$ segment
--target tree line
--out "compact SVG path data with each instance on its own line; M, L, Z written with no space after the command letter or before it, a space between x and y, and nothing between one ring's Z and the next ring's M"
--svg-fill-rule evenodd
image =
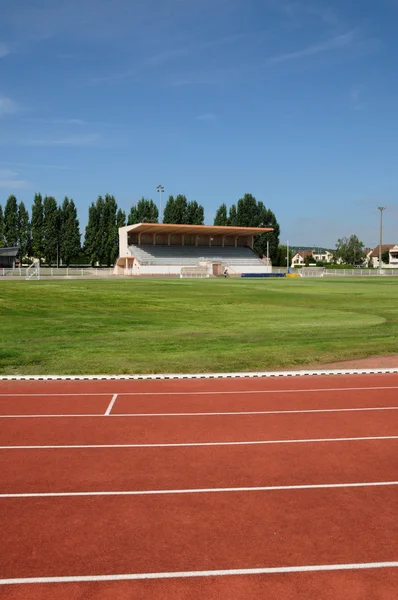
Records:
M35 194L31 211L31 219L23 202L18 202L15 196L10 196L6 202L4 210L0 204L0 246L19 246L19 258L33 257L45 260L48 265L62 264L68 266L83 252L82 260L95 264L111 266L118 256L118 228L142 222L159 223L159 211L153 200L142 197L136 204L132 205L128 215L118 206L114 196L107 194L103 197L99 196L89 207L84 239L82 245L77 212L74 201L66 197L60 205L54 197ZM279 237L280 229L274 213L250 194L246 194L236 204L232 204L228 211L226 204L221 204L216 213L214 225L250 227L274 227L273 232L255 237L255 250L261 256L266 254L268 241L270 257L275 261L278 255ZM163 222L171 224L183 224L204 225L204 207L194 200L189 202L185 195L169 196L164 209Z

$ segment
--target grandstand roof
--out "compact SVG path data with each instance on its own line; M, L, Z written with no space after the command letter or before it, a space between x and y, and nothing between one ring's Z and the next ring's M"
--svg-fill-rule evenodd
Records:
M0 248L0 256L7 257L16 257L19 251L19 247L17 246L13 247L4 247Z
M126 231L133 231L137 233L155 233L174 234L197 235L229 235L234 236L253 235L257 235L268 232L273 231L273 228L238 227L230 226L217 226L195 225L169 224L140 223L124 227Z

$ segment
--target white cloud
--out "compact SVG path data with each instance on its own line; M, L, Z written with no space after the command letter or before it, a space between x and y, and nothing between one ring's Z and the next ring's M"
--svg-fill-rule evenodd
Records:
M2 96L0 96L0 117L2 116L15 114L18 112L19 108L18 104L14 101L9 98Z
M17 178L18 174L10 169L0 169L0 189L26 189L29 185L28 181L22 180Z
M46 169L65 170L69 170L69 166L59 165L40 164L32 163L28 163L8 161L0 161L0 166L14 167L27 170L32 169Z
M343 49L351 44L355 38L355 31L353 30L329 39L319 44L311 45L296 51L281 54L271 57L267 60L268 64L276 64L296 60L307 57L314 56L327 52Z
M33 117L24 119L25 121L30 122L51 124L80 125L78 126L87 124L84 120L75 118L52 118Z
M2 42L0 42L0 59L5 57L6 56L10 53L10 49L8 45L6 43Z
M99 134L83 134L79 135L75 135L57 138L47 138L28 140L25 145L30 146L63 146L86 147L90 147L97 146L101 143L101 138Z

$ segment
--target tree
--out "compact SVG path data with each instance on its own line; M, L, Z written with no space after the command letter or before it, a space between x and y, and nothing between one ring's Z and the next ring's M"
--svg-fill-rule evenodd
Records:
M308 254L306 254L304 259L304 263L307 268L310 264L315 264L316 262L316 261L312 253Z
M23 202L21 201L18 208L18 244L20 249L19 254L21 261L27 256L31 254L32 245L31 234L31 227L29 218L29 214Z
M228 225L233 226L238 226L237 217L237 209L235 204L234 204L230 207L228 221Z
M31 231L32 239L32 249L34 257L39 259L43 257L44 253L44 237L43 228L44 214L43 203L41 194L35 194L32 209Z
M187 203L186 210L185 221L187 224L202 225L204 224L204 208L195 201L191 201Z
M51 196L45 196L43 203L43 251L46 263L50 266L57 263L57 258L59 261L60 223L60 212L55 198Z
M214 220L214 226L226 226L229 224L228 219L227 211L227 207L225 203L222 203L217 210Z
M102 232L100 229L100 225L103 201L102 197L99 196L96 203L92 203L89 208L88 221L85 232L84 250L91 265L94 266L97 262L100 263L101 255L101 239Z
M18 245L18 208L17 201L15 196L11 195L8 199L5 206L4 215L4 230L5 242L6 246L12 247Z
M175 198L171 195L165 205L163 222L171 224L204 224L204 208L195 201L188 202L186 196L179 194Z
M277 251L277 255L273 262L273 266L286 267L287 265L287 246L283 245L279 245ZM289 250L289 265L290 267L293 256L293 252L290 247Z
M225 204L219 205L214 222L215 225L227 225L241 227L273 228L272 232L261 234L254 237L254 250L261 256L267 255L267 247L269 243L269 255L274 265L278 262L278 252L280 229L279 224L273 212L265 207L262 201L257 202L256 198L251 194L246 194L238 201L237 205L231 205L227 219L227 208Z
M60 210L60 225L59 248L59 254L63 264L69 267L71 260L77 257L81 250L79 223L77 216L77 211L73 200L65 197Z
M266 208L262 202L258 202L259 220L259 227L268 227L273 228L273 231L255 237L254 242L254 250L261 256L266 256L267 252L267 242L269 247L269 255L272 262L274 262L277 257L279 243L280 227L275 215L271 210Z
M104 200L102 224L103 228L103 240L101 256L101 261L109 267L114 264L118 254L118 233L116 217L117 213L117 204L114 197L106 193Z
M126 216L125 212L121 209L118 209L116 217L117 225L117 227L118 229L125 226L126 224Z
M128 225L144 222L151 223L158 223L158 209L156 205L152 199L146 199L143 197L138 201L137 205L133 205L131 208L128 219Z
M0 248L4 246L4 216L2 207L0 204Z
M363 256L364 244L360 241L356 235L352 235L349 237L344 237L337 240L336 246L336 250L335 254L337 258L342 260L343 263L347 264L351 264L355 265L356 263L361 262L362 264Z
M171 223L182 224L186 224L187 222L186 217L187 219L187 199L185 195L179 194L175 197L174 206L174 219Z
M389 264L390 259L390 255L388 250L384 251L381 256L382 263L387 264Z

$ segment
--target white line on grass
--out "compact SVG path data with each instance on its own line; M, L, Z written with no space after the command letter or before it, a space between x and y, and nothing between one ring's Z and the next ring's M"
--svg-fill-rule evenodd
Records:
M98 575L74 576L44 577L32 577L20 578L0 579L0 585L63 583L101 582L116 581L142 580L209 577L232 576L261 575L291 573L338 571L359 570L392 568L398 568L398 561L391 561L387 562L330 564L324 565L270 567L261 568L227 569L200 571L191 571L148 573L122 574Z
M33 418L37 419L44 418L62 418L71 417L75 418L102 417L106 416L117 417L126 417L130 418L141 417L191 417L214 416L274 415L293 414L322 413L357 412L376 411L393 411L398 410L398 406L384 407L343 408L333 409L314 409L292 410L247 411L213 412L203 412L171 413L113 413L107 412L113 408L110 404L105 415L96 413L92 414L24 414L0 415L0 418Z
M365 391L397 390L398 386L374 386L370 387L354 387L332 388L287 389L265 390L226 390L202 391L144 392L119 392L118 396L188 396L246 394L278 394L324 392L357 391ZM0 397L69 397L102 396L109 396L110 393L99 392L97 393L91 392L89 393L1 393Z
M398 436L380 436L358 437L330 438L279 440L244 441L222 442L204 442L182 443L130 444L92 444L86 445L82 444L74 445L18 445L0 446L0 450L16 450L59 449L94 449L117 448L162 448L173 447L234 446L281 444L310 443L322 443L335 442L358 441L393 440L398 439Z
M8 493L0 494L0 499L21 498L83 497L94 496L132 496L155 495L194 494L219 493L244 492L292 491L322 489L357 488L397 486L398 481L384 481L382 482L365 482L351 483L329 484L312 484L277 486L234 487L230 488L204 488L182 489L158 490L107 491L71 492L56 492Z
M104 414L105 416L109 416L114 405L118 396L118 394L114 394Z

